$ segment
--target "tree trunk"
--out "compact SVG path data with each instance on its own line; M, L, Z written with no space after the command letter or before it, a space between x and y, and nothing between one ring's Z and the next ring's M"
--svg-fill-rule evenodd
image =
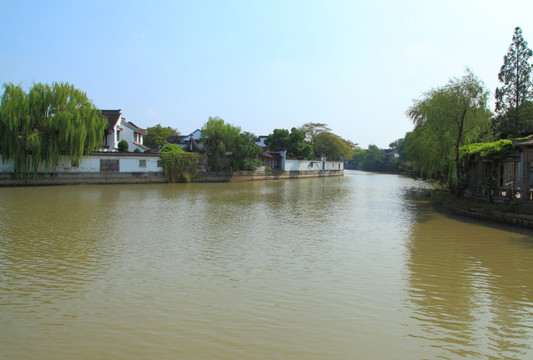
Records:
M464 124L467 112L467 107L465 107L461 116L459 123L459 127L457 135L455 146L455 154L456 176L456 185L454 191L456 198L460 198L462 186L461 181L461 169L460 164L459 149L463 134Z

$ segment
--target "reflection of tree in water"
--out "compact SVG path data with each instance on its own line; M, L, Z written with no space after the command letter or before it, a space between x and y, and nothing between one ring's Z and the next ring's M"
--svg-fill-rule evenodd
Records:
M413 310L412 317L420 328L411 335L429 340L433 347L441 348L456 355L482 357L487 354L490 358L522 357L526 354L532 355L533 325L531 321L533 313L533 239L531 235L509 232L490 227L447 218L429 211L423 215L412 229L408 262L409 280L408 301Z

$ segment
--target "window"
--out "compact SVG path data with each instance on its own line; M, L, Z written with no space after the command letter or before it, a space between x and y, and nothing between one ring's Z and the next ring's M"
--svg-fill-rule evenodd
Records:
M103 172L116 172L120 171L119 164L119 160L117 159L113 159L109 160L105 159L101 159L100 162L100 171Z
M139 168L146 168L146 161L144 158L143 160L139 160Z
M117 130L116 133L116 137L118 142L120 139L120 130Z

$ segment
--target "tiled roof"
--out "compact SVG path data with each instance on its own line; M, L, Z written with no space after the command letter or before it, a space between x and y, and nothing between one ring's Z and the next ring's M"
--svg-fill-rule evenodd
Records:
M123 123L127 125L135 131L144 135L147 135L147 130L141 128L135 125L135 124L131 122L127 122L123 121Z
M121 117L121 109L117 109L119 110L101 110L102 116L103 117L107 118L108 122L108 128L112 128L120 121Z
M168 142L174 144L186 144L189 142L190 136L191 135L184 135L186 136L180 135L172 135L167 138L167 140Z

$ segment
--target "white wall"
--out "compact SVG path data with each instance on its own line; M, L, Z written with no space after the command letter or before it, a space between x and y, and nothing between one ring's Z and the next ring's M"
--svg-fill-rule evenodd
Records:
M283 171L308 171L315 170L313 171L328 170L344 170L344 165L342 161L333 161L309 160L297 160L285 159Z
M283 170L288 171L303 171L318 170L322 170L322 162L317 160L295 160L285 159L285 166Z
M120 135L120 140L124 140L128 142L128 151L131 152L138 148L143 152L145 151L145 150L134 144L135 134L136 130L131 127L128 123L122 121L121 126L123 130ZM143 137L141 134L141 139L140 143L142 144L142 141Z
M163 168L156 166L159 159L159 156L129 156L125 157L117 156L102 156L95 155L91 156L85 156L82 158L78 167L72 167L69 157L63 157L60 162L57 168L57 172L64 173L96 173L100 172L100 159L104 159L108 160L119 159L119 166L120 172L162 172ZM1 155L0 158L0 166L1 172L12 173L14 166L11 160L5 163L5 164L1 162ZM49 169L46 169L41 165L38 172L53 172ZM146 167L141 167L143 159L145 161Z
M344 163L341 161L326 161L325 171L326 170L344 170Z
M120 172L162 172L163 168L158 167L157 164L159 157L130 157L126 158L120 158ZM141 163L144 159L146 167L141 167Z

